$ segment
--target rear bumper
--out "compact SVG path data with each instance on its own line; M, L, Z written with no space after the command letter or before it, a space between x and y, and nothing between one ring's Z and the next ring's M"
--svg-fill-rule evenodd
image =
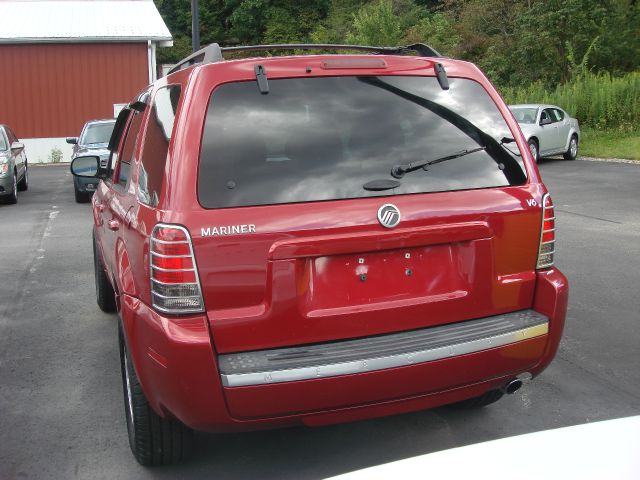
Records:
M225 354L217 356L222 382L225 387L254 386L373 372L472 354L542 336L548 334L548 317L532 310L525 310L484 318L440 326L370 337L304 346Z
M144 390L153 408L162 415L174 416L196 430L223 431L303 424L319 425L400 413L434 407L476 396L503 385L516 375L527 371L536 376L550 363L558 347L564 324L568 293L566 278L555 268L537 274L534 310L549 320L543 333L538 325L537 335L481 349L456 352L451 356L438 356L420 362L359 373L351 373L319 378L225 387L219 369L218 359L212 347L206 316L198 315L177 320L161 316L137 299L123 295L121 315L134 365ZM219 364L228 369L224 360Z

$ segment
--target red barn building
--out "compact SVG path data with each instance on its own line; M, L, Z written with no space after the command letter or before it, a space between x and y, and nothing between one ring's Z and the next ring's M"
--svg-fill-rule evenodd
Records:
M156 78L156 47L172 46L172 37L152 0L5 0L0 2L0 117L0 124L8 124L25 144L30 163L52 161L56 149L62 152L63 161L70 160L71 148L65 141L66 136L78 136L83 125L88 120L114 117L120 105L129 102L136 93Z

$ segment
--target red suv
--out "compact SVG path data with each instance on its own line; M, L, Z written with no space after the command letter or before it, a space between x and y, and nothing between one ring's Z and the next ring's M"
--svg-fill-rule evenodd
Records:
M102 178L93 199L96 294L100 309L119 312L122 371L129 438L134 457L143 465L166 464L185 456L190 430L227 431L303 424L315 426L401 413L453 403L471 407L488 405L539 373L551 362L561 339L569 289L564 275L554 267L554 208L516 121L490 82L472 63L442 58L428 46L378 47L296 45L221 48L215 43L189 57L146 90L119 115L109 147L112 152L108 168L101 170L97 157L78 157L71 166L74 175ZM247 51L320 49L347 53L224 59L223 54Z

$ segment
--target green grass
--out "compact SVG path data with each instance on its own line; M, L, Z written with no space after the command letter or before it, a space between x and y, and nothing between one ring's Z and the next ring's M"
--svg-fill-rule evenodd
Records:
M503 97L508 104L529 103L545 103L557 105L564 109L572 116L578 119L582 127L587 129L614 131L636 131L640 122L640 72L633 72L620 77L614 77L605 73L599 75L589 74L572 80L564 84L557 85L555 89L549 89L539 82L527 86L512 88L506 88L502 90Z
M582 137L580 147L580 156L602 158L620 158L625 159L640 160L640 132L626 132L604 131L589 129L582 130Z

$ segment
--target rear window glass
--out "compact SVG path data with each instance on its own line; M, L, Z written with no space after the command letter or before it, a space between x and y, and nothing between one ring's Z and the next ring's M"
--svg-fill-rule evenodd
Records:
M206 208L217 208L369 197L517 185L527 180L515 143L502 144L502 139L512 135L504 119L487 93L478 83L465 79L450 79L450 90L443 90L434 77L418 77L385 76L381 77L334 77L269 80L269 94L261 94L255 81L223 84L214 91L209 103L203 136L198 181L199 202ZM372 191L362 186L376 180L394 180L390 173L394 166L436 159L457 153L474 151L465 155L406 173L392 190Z

